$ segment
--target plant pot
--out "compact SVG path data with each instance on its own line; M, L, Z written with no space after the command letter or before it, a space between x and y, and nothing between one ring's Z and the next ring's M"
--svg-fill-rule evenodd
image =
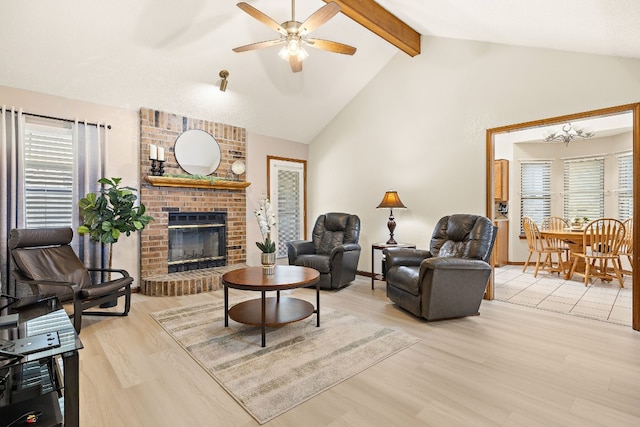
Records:
M263 274L267 275L271 275L275 273L276 255L275 252L261 254L261 259Z

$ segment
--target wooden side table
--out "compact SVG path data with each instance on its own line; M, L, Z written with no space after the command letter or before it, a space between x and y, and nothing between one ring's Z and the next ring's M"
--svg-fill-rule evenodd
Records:
M375 250L382 250L386 248L398 247L405 248L416 248L416 245L411 243L398 243L394 244L380 243L373 243L371 253L371 266L372 270L371 275L371 285L372 291L374 288L374 280L385 280L384 271L381 272L381 274L376 274L374 265L374 256Z

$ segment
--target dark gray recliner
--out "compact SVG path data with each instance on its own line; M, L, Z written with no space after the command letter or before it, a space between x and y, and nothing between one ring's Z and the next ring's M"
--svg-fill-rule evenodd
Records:
M355 279L361 248L358 243L360 231L360 220L358 216L346 213L327 213L318 217L314 227L311 241L291 241L287 243L288 256L289 264L308 267L318 270L320 274L319 286L324 289L338 289L344 287Z
M399 306L417 316L430 320L453 318L479 314L479 309L491 272L490 258L498 228L486 217L468 214L456 214L441 218L435 227L430 244L429 250L402 248L388 248L383 251L386 258L386 286L388 298Z
M67 226L62 228L12 229L8 244L15 269L11 273L18 283L28 284L34 294L56 294L62 303L73 302L73 321L76 332L80 334L83 315L117 316L127 316L131 302L131 285L134 279L123 269L86 268L69 245L73 237L73 230ZM113 302L124 295L124 308L122 312L108 311L85 311L89 308ZM98 276L111 272L119 275L112 280L92 281L91 272Z

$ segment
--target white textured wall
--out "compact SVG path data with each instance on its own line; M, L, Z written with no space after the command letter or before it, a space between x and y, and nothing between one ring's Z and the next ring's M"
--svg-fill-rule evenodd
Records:
M122 183L135 188L139 188L139 151L139 120L137 111L111 107L23 90L0 86L0 103L10 107L22 108L24 112L68 119L76 119L109 124L113 127L108 132L108 145L106 149L106 164L105 175L109 177L119 177L123 179ZM133 286L139 286L139 236L135 234L128 237L123 236L114 247L114 255L113 262L114 268L122 268L128 271L136 280Z
M459 40L422 37L422 54L413 58L399 53L311 144L309 156L309 221L320 213L335 210L357 213L362 221L360 270L370 271L370 244L388 239L386 224L389 211L375 209L386 189L396 189L408 210L394 212L397 224L395 240L426 246L436 222L443 215L461 212L485 214L485 145L486 129L533 120L640 101L640 60L571 53Z
M251 266L260 266L260 252L254 243L262 240L254 212L259 206L260 198L267 194L267 156L272 156L300 160L308 160L309 152L309 145L256 134L247 133L247 180L252 183L247 189L247 264ZM287 263L286 259L279 259L278 263Z

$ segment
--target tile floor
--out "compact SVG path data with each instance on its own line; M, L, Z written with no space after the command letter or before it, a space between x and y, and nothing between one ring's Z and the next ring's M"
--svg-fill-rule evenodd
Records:
M522 273L523 265L508 265L495 269L495 296L497 300L533 307L539 309L563 313L627 326L631 326L632 320L632 282L629 276L624 277L624 288L620 288L617 281L607 283L600 280L594 280L589 286L585 287L581 277L570 280L565 280L557 274L544 271L539 271L536 279L533 275L533 267L528 267L526 272Z

